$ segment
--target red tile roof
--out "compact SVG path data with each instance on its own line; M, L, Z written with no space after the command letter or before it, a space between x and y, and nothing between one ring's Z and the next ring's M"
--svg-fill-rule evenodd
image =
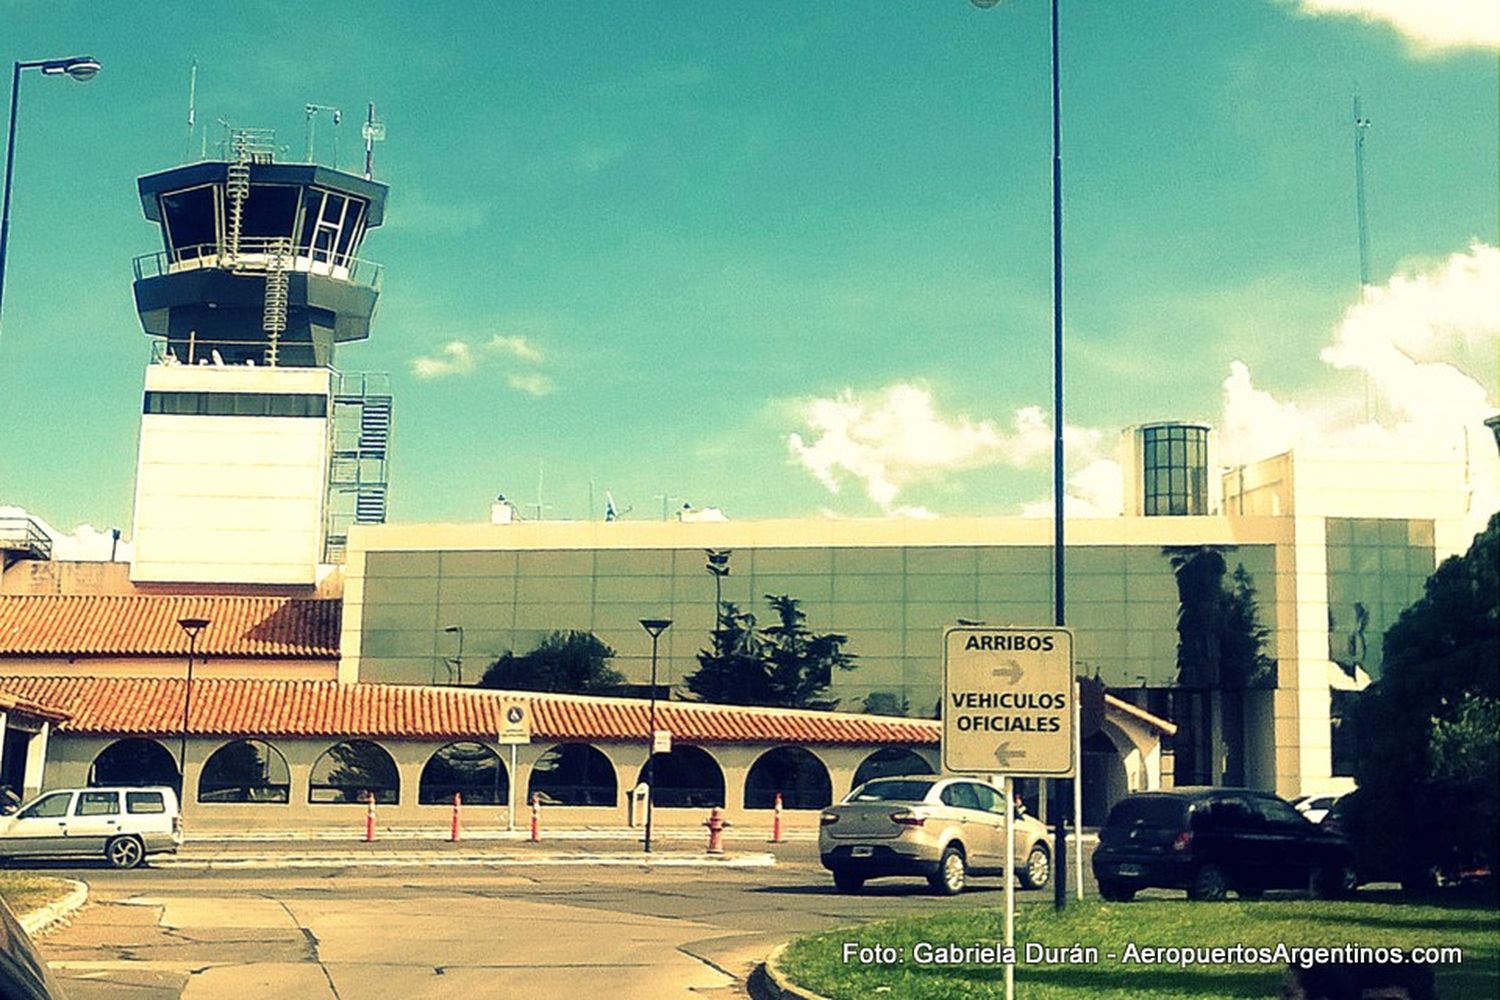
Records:
M535 740L643 740L649 727L648 702L640 700L399 685L250 679L201 678L194 681L188 731L205 736L321 737L340 738L359 736L429 740L494 737L502 698L524 697L533 704L533 731ZM670 730L675 740L691 743L771 742L776 743L936 745L940 728L936 721L809 711L658 702L658 727ZM65 709L72 717L59 731L111 735L175 735L181 731L185 680L176 678L11 677L0 680L3 690Z
M42 718L54 722L59 722L68 718L67 712L35 702L29 699L0 691L0 712L10 712Z
M199 636L197 649L205 655L268 658L338 659L341 601L262 596L54 595L16 595L0 597L0 658L11 656L186 656L189 639L176 622L185 617L205 618L212 622Z

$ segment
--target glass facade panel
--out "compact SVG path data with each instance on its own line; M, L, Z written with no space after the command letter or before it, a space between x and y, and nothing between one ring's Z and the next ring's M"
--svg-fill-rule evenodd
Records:
M827 549L759 549L750 553L753 573L758 577L764 574L772 574L784 576L797 575L812 575L829 576L832 567L831 552Z
M1381 676L1383 635L1405 608L1422 595L1424 584L1435 562L1431 521L1411 521L1400 519L1329 519L1325 522L1329 610L1329 656L1353 679L1363 673L1376 680Z
M665 617L675 621L660 643L659 674L662 683L677 684L698 668L696 653L708 646L714 622L714 578L705 571L702 549L492 553L378 552L367 555L361 675L364 679L428 684L449 674L443 660L456 652L456 637L441 630L450 624L466 627L465 678L472 681L504 650L529 651L552 630L590 630L617 652L612 665L635 683L646 683L651 642L639 626L640 618ZM929 716L940 688L943 630L963 618L999 625L1047 625L1052 622L1051 553L1046 546L952 546L930 549L896 546L885 548L741 550L731 555L731 574L722 579L723 598L754 614L764 627L775 619L763 595L786 593L800 601L811 631L844 633L860 668L834 675L829 693L846 710L859 710L867 695L878 693L909 702L911 713ZM1169 688L1177 684L1178 593L1169 552L1155 545L1080 546L1070 552L1069 614L1081 658L1111 686ZM1262 626L1273 627L1276 581L1273 545L1225 547L1225 582L1242 562L1253 573ZM1358 601L1382 614L1399 588L1384 589L1379 575L1333 574L1329 587L1338 600ZM1421 581L1402 571L1402 588ZM1378 545L1375 565L1385 565Z

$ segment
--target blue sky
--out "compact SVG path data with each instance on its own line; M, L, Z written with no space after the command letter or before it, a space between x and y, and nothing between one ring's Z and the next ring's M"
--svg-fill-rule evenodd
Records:
M24 76L0 362L0 502L34 511L58 527L129 525L141 382L148 346L132 307L130 257L157 248L134 193L135 177L182 160L190 62L199 60L198 121L274 127L295 155L303 150L305 102L341 106L340 164L355 165L365 102L375 101L390 138L377 148L376 177L392 186L387 221L362 251L388 270L370 341L340 351L340 368L392 372L397 399L392 514L396 521L480 520L497 490L532 505L541 468L547 516L586 517L592 481L598 517L606 488L637 517L660 516L662 494L722 508L730 517L1011 514L1045 500L1049 491L1050 275L1047 3L1013 0L983 12L960 0L903 3L397 4L109 4L0 0L0 58L95 54L105 69L91 84ZM1361 431L1365 371L1375 373L1377 409L1362 437L1440 435L1495 407L1500 284L1497 244L1497 16L1487 2L1398 0L1063 0L1069 467L1082 510L1109 508L1103 477L1118 428L1145 420L1189 416L1222 425L1238 457ZM1369 118L1367 182L1375 295L1360 312L1350 103L1357 90ZM1453 366L1456 394L1387 364L1393 345L1418 366ZM332 155L328 121L320 123L320 159Z

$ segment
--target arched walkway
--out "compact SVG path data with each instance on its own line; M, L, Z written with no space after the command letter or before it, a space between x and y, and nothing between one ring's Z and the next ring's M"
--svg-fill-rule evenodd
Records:
M827 768L816 755L801 747L784 746L771 749L760 756L751 767L746 777L744 807L748 809L768 809L774 807L776 793L781 793L783 807L787 809L819 809L829 806L832 800L832 782Z
M901 747L885 747L867 756L856 770L851 789L875 778L904 775L931 774L936 773L931 765L920 755L909 749Z
M533 767L528 785L526 801L530 802L535 794L540 794L542 803L548 805L597 806L616 806L618 799L617 781L614 766L605 754L592 745L583 742L555 745L539 758Z
M180 776L175 757L157 741L143 738L121 739L109 745L94 758L89 771L88 782L89 786L167 786L180 789Z
M398 769L390 753L378 744L362 740L351 740L336 744L323 753L315 762L311 770L309 784L309 802L313 804L364 803L371 794L379 804L395 804L399 802L400 782Z
M1081 766L1083 821L1086 826L1102 825L1109 810L1116 801L1128 794L1129 786L1122 750L1108 731L1113 727L1106 724L1104 728L1083 740Z
M268 743L258 740L241 740L228 743L215 750L205 762L199 778L198 801L205 803L288 803L290 796L290 776L288 766L282 754Z
M424 766L420 776L418 802L425 805L450 805L455 794L459 794L464 804L504 805L508 800L509 777L498 755L487 746L472 740L446 744L432 754Z
M653 800L656 807L688 807L707 808L725 806L725 784L723 772L716 760L706 750L690 745L675 745L669 753L655 753L652 759L654 791ZM647 767L643 765L638 781L647 781Z

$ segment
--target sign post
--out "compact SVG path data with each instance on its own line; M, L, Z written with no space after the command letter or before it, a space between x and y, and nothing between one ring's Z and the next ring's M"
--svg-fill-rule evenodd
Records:
M532 722L530 702L518 699L503 699L501 703L501 719L497 734L497 743L510 747L510 764L507 803L507 831L515 831L515 810L517 775L517 745L530 743L532 738L531 726Z
M1066 778L1075 776L1078 719L1072 635L1066 628L958 626L945 631L941 747L941 763L946 772L1003 775L1006 815L1005 946L1013 960L1015 855L1013 777ZM1014 960L1006 962L1004 978L1006 1000L1014 997Z

